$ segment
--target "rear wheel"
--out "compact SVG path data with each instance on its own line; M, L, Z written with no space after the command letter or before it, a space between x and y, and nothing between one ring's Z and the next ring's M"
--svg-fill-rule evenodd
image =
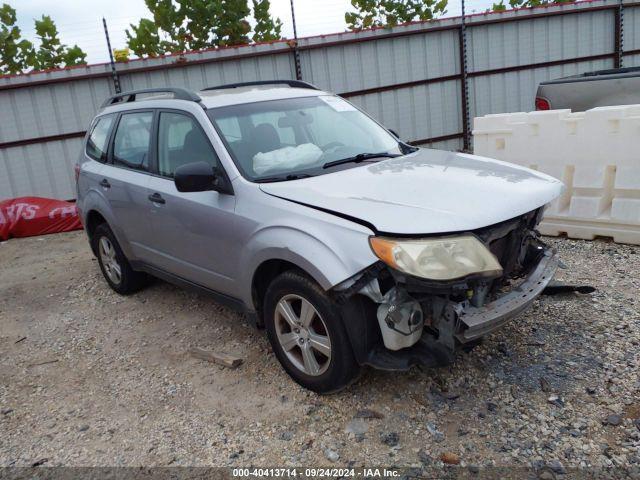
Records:
M318 284L301 274L293 271L288 271L277 277L271 284L266 292L264 306L266 330L275 354L287 373L298 383L306 388L319 393L331 393L341 390L357 379L361 369L356 361L343 324L339 309Z
M129 294L139 290L147 284L148 278L144 273L134 271L131 267L120 247L113 233L107 224L103 223L96 227L91 239L93 249L97 254L98 261L102 272L105 279L111 288L119 294Z

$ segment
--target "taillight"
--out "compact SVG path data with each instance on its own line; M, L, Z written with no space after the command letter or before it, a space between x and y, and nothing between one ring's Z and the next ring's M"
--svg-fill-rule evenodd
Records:
M74 166L75 180L77 184L79 178L80 172L80 165L78 164L77 164Z
M551 108L549 101L547 99L540 97L536 97L535 102L535 106L536 110L550 110Z

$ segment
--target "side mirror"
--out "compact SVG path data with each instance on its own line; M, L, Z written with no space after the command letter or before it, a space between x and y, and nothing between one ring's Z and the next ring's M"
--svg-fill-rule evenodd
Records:
M388 131L392 134L398 139L400 140L400 137L396 131L392 129L388 129Z
M224 191L224 178L217 174L215 170L209 163L202 161L186 164L176 168L174 175L174 182L178 191L183 192L193 192L210 191L214 190L219 191Z

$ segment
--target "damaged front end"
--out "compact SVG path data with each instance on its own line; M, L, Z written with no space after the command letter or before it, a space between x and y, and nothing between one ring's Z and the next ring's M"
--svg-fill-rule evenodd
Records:
M465 265L475 262L486 266L485 270L451 280L445 279L422 278L406 271L413 271L415 260L407 254L401 269L389 267L391 260L386 259L387 252L377 253L382 260L334 289L337 299L346 309L367 308L368 325L357 325L345 322L356 356L360 363L387 370L405 370L414 365L436 366L452 363L457 348L472 345L526 309L543 290L552 278L558 266L557 253L542 242L535 228L542 216L541 208L523 216L469 233L482 243L484 252L475 252L467 258L456 251L448 251L446 256L436 257L436 263L464 270ZM447 276L442 271L429 272L432 277ZM358 307L349 299L358 299ZM479 258L490 254L492 258Z

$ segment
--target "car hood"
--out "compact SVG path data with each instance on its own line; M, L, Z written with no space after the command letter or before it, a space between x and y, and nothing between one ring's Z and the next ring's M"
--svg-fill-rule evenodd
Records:
M467 154L425 149L420 149L411 154L304 179L259 185L265 193L327 211L371 225L378 232L398 234L429 234L472 230L505 221L533 210L550 202L562 192L563 184L554 178L530 169L492 159Z

